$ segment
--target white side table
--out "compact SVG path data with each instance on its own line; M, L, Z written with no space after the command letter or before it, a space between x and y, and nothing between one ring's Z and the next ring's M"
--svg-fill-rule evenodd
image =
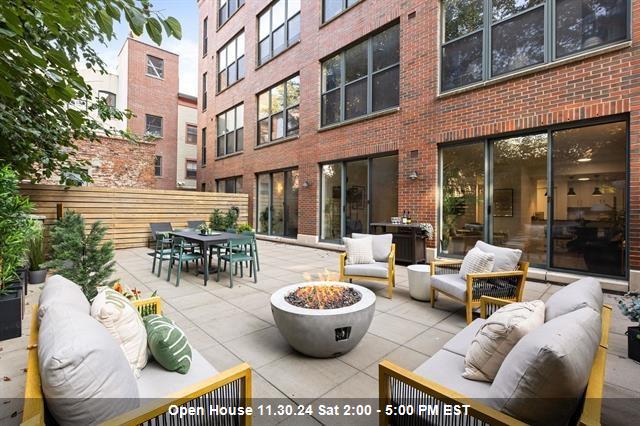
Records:
M414 299L424 301L430 301L430 265L415 264L407 267L408 271L408 276L410 296Z

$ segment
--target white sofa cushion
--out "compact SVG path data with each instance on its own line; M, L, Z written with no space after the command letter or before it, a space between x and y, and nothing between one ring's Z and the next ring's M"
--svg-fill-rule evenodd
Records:
M480 240L476 242L475 247L487 253L492 253L495 255L494 264L492 270L493 272L508 271L513 271L518 268L518 264L522 255L522 251L518 249L512 249L490 245Z
M347 254L346 265L364 264L371 264L375 262L373 255L373 245L371 237L357 238L345 238L343 238Z
M586 277L568 285L559 290L550 297L546 303L546 315L545 320L548 321L560 316L585 307L589 307L599 313L601 312L603 301L603 293L599 282L595 279L590 277Z
M161 365L154 361L149 362L142 372L140 377L137 381L137 387L140 398L147 399L165 398L171 394L208 378L219 373L203 356L194 349L192 349L192 360L191 367L187 373L183 374L166 370Z
M91 316L100 322L119 344L128 361L135 376L139 377L141 369L145 367L148 358L147 343L147 332L141 317L137 310L125 296L108 287L100 287L91 307Z
M442 291L450 296L462 301L466 301L466 295L467 291L466 284L466 280L458 274L444 274L440 275L435 275L431 276L431 286L438 290Z
M466 278L468 274L491 272L494 264L495 255L492 253L488 253L483 251L478 248L473 248L464 257L459 273L460 277Z
M586 388L594 359L601 335L601 315L590 308L584 308L558 317L541 325L520 340L505 359L496 376L489 393L491 406L524 422L535 424L566 424L575 411Z
M39 367L43 393L47 401L47 407L58 423L83 425L96 424L133 409L139 407L138 392L136 380L122 351L116 342L102 325L89 315L62 305L55 305L46 310L39 329L38 346Z
M543 301L537 300L530 302L522 302L509 304L495 311L478 330L465 356L465 370L462 376L468 379L492 382L505 358L521 338L544 323L545 307Z
M90 309L90 305L80 286L60 275L55 275L48 278L40 295L38 307L38 320L41 321L47 310L52 306L64 306L69 309L74 309L89 316Z
M415 373L470 398L486 398L490 388L490 384L486 382L468 380L462 377L464 369L464 357L446 350L441 350L413 371Z
M485 319L477 318L476 319L452 337L442 348L459 355L465 357L477 332L486 321Z
M388 263L378 262L368 264L346 265L345 268L345 275L357 275L362 276L384 278L388 278Z
M368 234L352 233L352 238L356 239L361 238L372 237L373 248L372 246L374 260L378 262L387 262L391 251L393 236L392 234Z

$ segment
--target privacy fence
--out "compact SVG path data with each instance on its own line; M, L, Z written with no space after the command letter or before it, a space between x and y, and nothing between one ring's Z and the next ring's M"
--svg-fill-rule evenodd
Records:
M107 237L115 242L116 248L145 247L151 237L149 224L156 222L170 222L174 228L185 227L188 220L207 220L214 209L220 209L224 215L231 207L238 207L240 213L238 222L247 222L248 208L248 194L238 194L119 188L79 187L67 188L55 185L32 185L28 184L21 187L22 193L30 198L35 207L35 214L45 216L45 226L51 226L59 215L70 209L82 214L88 225L99 220L109 227Z

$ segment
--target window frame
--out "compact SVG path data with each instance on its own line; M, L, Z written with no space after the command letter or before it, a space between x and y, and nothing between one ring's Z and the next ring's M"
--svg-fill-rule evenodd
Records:
M216 131L216 158L218 159L243 152L244 148L244 110L243 111L243 123L242 127L237 127L238 117L237 110L240 106L244 109L244 104L242 102L216 115L215 119ZM231 131L227 131L226 118L226 114L233 110L234 112L234 129ZM227 139L229 134L233 134L234 140L234 152L227 152ZM219 133L218 129L219 121L219 117L225 114L225 127L223 133ZM224 137L225 144L224 145L225 151L222 155L218 150L219 146L218 138ZM239 129L242 129L242 149L238 150L238 140L237 133Z
M197 179L197 173L198 167L197 160L191 159L193 158L187 158L189 159L185 159L185 179L190 179L194 180ZM189 176L189 164L191 163L195 165L195 166L193 170L192 169L193 175L194 176Z
M289 105L287 103L288 99L287 94L287 83L296 78L300 79L300 74L297 73L269 87L256 95L257 108L256 123L256 146L264 146L299 136L300 128L299 117L298 120L298 126L295 130L295 133L289 133L287 123L288 113L290 109L298 108L298 115L300 111L301 95L301 89L300 91L297 104ZM284 90L283 94L284 100L284 105L282 110L275 113L271 112L272 103L271 94L271 90L280 85L284 85ZM272 116L283 113L284 127L283 137L272 139ZM260 119L260 107L259 100L261 95L266 93L268 94L269 115ZM260 123L265 120L268 120L268 130L269 140L265 142L262 142L260 136Z
M206 132L206 128L202 128L201 133L201 166L206 166L206 164L207 158L206 160L207 152L207 143Z
M400 24L397 20L393 23L385 26L371 33L336 52L322 59L320 63L321 68L320 75L320 129L329 128L379 114L399 108L400 104L400 96L398 96L398 104L394 106L390 106L373 112L373 80L374 76L384 73L398 66L398 90L400 90L400 70L401 60L400 37L398 37L399 49L399 53L398 62L393 63L377 70L373 72L373 39L378 35L397 26L400 33ZM367 97L366 113L358 116L347 119L345 117L346 103L346 96L345 89L366 79ZM363 76L346 83L346 52L364 42L367 42L367 73ZM339 55L340 63L340 84L333 88L327 91L323 90L323 83L322 71L324 64ZM338 121L331 123L325 123L325 113L323 105L324 96L337 91L340 95L340 112Z
M197 133L197 125L194 123L185 123L185 143L189 145L197 145L197 141L198 137ZM195 142L189 142L189 128L195 128Z
M216 89L218 94L225 90L226 90L244 79L246 72L246 36L243 28L226 42L216 53ZM227 48L233 43L235 50L235 59L230 65L225 58L225 68L222 70L219 69L220 65L220 55L223 50L225 51L225 55L227 55ZM229 77L228 79L229 70L234 63L235 65L236 79L233 83L229 84ZM240 56L238 56L238 40L242 35L244 45L242 49L244 53ZM245 64L244 71L241 76L238 65L240 59L244 59ZM221 81L220 76L222 73L226 73L226 84L224 88L221 87Z
M202 47L202 57L206 57L208 52L208 16L205 16L202 22L203 22Z
M239 175L237 176L233 176L225 178L216 179L216 192L223 193L243 193L238 191L238 181L242 182L241 185L243 188L243 175ZM233 182L233 192L226 192L226 184L229 180ZM221 186L225 186L224 190L220 192ZM243 190L244 188L240 189Z
M261 67L283 53L296 44L301 41L301 35L302 25L301 20L302 0L300 9L295 15L288 17L289 0L274 0L261 11L256 17L257 27L256 59L257 67ZM271 12L273 8L278 1L284 1L284 23L273 30L273 15ZM273 37L274 32L280 28L284 28L284 48L278 52L274 54ZM265 13L269 13L269 32L266 38L260 39L260 19ZM300 30L296 39L289 41L289 22L296 18L300 19ZM269 57L262 61L260 55L260 45L264 40L269 40Z
M207 110L208 103L207 94L207 88L208 72L204 72L202 75L202 110L203 112Z
M356 6L365 0L357 0L349 6L348 3L349 0L341 0L342 6L339 12L329 18L325 17L325 4L327 0L323 0L321 5L322 9L321 11L322 23L323 24L330 22L339 17Z
M216 0L216 15L217 29L221 28L221 27L231 19L245 3L245 0L237 0L237 6L233 13L229 14L229 0L226 0L225 6L220 6L221 0ZM226 7L227 16L225 20L221 22L220 17L220 10L224 7Z
M145 135L149 135L154 137L157 138L163 138L163 117L158 115L150 114L146 113L148 114L145 114ZM159 135L149 132L149 126L148 121L150 117L157 118L161 119L160 120L160 131Z
M153 55L147 54L146 69L146 75L150 77L159 79L164 80L164 59ZM160 60L161 65L160 69L154 65L152 59ZM149 70L150 64L155 72L155 74L150 73Z
M111 108L116 108L117 102L117 94L113 92L105 90L98 90L98 97L100 98L104 98L107 103L107 105ZM109 96L113 96L113 106L108 103Z
M556 23L557 13L557 0L544 0L539 4L516 12L504 18L493 21L493 0L483 0L483 12L482 25L477 29L445 42L446 16L444 4L445 0L439 0L439 20L440 30L438 52L439 59L438 72L438 94L444 94L449 93L494 81L498 81L523 74L542 66L568 61L620 44L629 42L631 38L631 26L632 0L626 0L626 38L601 44L558 57L557 52ZM492 37L494 28L499 25L514 20L539 8L543 8L543 61L493 75ZM482 74L479 80L443 90L443 51L446 46L476 34L482 31L482 49L481 54Z
M163 157L160 155L155 155L154 158L154 176L157 177L162 177L163 175Z

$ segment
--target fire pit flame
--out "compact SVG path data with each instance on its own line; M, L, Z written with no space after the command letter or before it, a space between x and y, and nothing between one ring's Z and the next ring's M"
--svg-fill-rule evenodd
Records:
M310 309L335 309L350 306L361 300L361 294L352 288L335 285L311 285L298 288L285 296L285 300L289 303L295 306Z

